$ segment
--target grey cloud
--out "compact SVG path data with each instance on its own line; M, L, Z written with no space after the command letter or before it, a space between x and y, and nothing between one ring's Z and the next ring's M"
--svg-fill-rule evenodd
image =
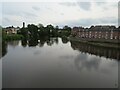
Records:
M103 5L107 3L108 2L96 2L96 4L100 6L101 5Z
M14 11L10 10L12 11L8 10L3 10L2 13L4 15L15 15L19 13L16 11Z
M95 69L99 69L100 62L101 62L100 58L93 57L89 59L87 55L83 54L79 54L75 59L74 63L75 63L76 68L80 71L84 68L85 68L90 71L92 68Z
M33 53L35 55L40 55L41 53L42 52L38 50Z
M74 6L78 5L74 2L65 2L63 3L59 3L60 5L69 6Z
M73 59L75 57L72 55L63 55L65 56L61 56L58 58L65 59Z
M33 6L32 9L38 11L40 10L40 8L35 6Z
M103 17L105 18L93 19L89 18L76 20L77 21L72 20L74 21L68 21L64 22L66 21L59 23L55 23L61 27L63 27L65 25L72 26L70 27L79 26L89 26L99 24L103 24L101 23L105 24L109 24L109 23L113 24L117 24L118 22L117 18L113 17Z
M90 10L91 4L90 2L66 2L62 3L58 3L61 5L68 6L79 6L81 8L85 10Z
M33 16L37 17L37 15L29 12L19 11L12 11L6 10L8 11L4 10L2 14L4 15L2 16L7 15L12 15L19 16L17 15L21 16L25 16L30 17L32 16L35 17Z
M118 23L118 22L117 18L113 17L106 17L98 20L100 20L100 22L107 23L114 23L114 24Z
M9 18L5 17L3 17L2 22L3 25L10 25L11 23L11 26L13 22L11 22L11 20Z
M14 21L14 22L7 17L3 17L2 21L2 25L5 26L14 26L12 25L16 26L19 26L20 24L20 22Z
M64 15L64 13L60 13L60 15Z
M78 6L84 10L90 10L91 6L91 3L89 2L77 2Z
M51 10L52 10L52 8L46 7L46 9Z
M5 17L4 16L3 21L9 22L11 21L7 18Z
M29 12L25 12L21 14L29 17L37 17L37 15Z

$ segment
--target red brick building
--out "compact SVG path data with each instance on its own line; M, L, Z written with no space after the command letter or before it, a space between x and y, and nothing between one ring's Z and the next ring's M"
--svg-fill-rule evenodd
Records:
M81 38L89 38L104 39L120 39L120 28L116 28L115 26L92 26L89 28L79 27L75 27L73 28L71 33L72 35L73 36Z

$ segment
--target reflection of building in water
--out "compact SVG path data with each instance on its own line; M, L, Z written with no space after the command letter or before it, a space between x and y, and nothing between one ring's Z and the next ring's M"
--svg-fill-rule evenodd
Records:
M96 46L86 44L82 43L75 42L71 42L71 45L73 49L81 51L81 52L93 54L101 57L102 56L106 57L107 58L115 59L120 60L120 50L119 49L107 48Z
M8 44L14 47L18 45L19 43L19 41L9 41Z

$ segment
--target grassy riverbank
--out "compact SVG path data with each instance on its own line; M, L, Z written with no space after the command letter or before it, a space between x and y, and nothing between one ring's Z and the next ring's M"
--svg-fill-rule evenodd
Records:
M108 42L110 43L104 42L100 42L96 41L98 42L84 40L78 38L72 37L67 38L71 41L76 41L77 42L84 43L96 46L106 47L111 48L115 48L120 49L120 44L116 43L112 43Z
M3 35L2 40L19 40L23 38L23 36L18 34L10 34L8 35Z

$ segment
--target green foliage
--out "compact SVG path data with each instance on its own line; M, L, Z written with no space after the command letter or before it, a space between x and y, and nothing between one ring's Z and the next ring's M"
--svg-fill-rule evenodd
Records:
M37 38L38 36L38 27L36 25L32 24L30 25L29 23L28 28L30 38L31 37Z
M4 40L2 41L7 40L19 40L23 38L23 36L21 35L15 34L11 34L7 35L7 33L5 36L5 33L2 39Z
M47 37L45 36L50 37L66 37L70 36L71 32L71 28L67 26L64 26L63 29L59 29L59 27L57 26L55 27L52 25L51 24L46 26L45 28L43 25L44 24L33 25L35 24L28 24L28 26L26 28L24 27L19 30L18 30L16 35L11 34L9 35L7 34L6 36L6 33L2 32L3 34L3 40L14 40L24 38L24 39L33 41L39 39L41 37Z
M28 38L28 29L26 28L21 28L20 31L16 32L21 35L25 38Z

